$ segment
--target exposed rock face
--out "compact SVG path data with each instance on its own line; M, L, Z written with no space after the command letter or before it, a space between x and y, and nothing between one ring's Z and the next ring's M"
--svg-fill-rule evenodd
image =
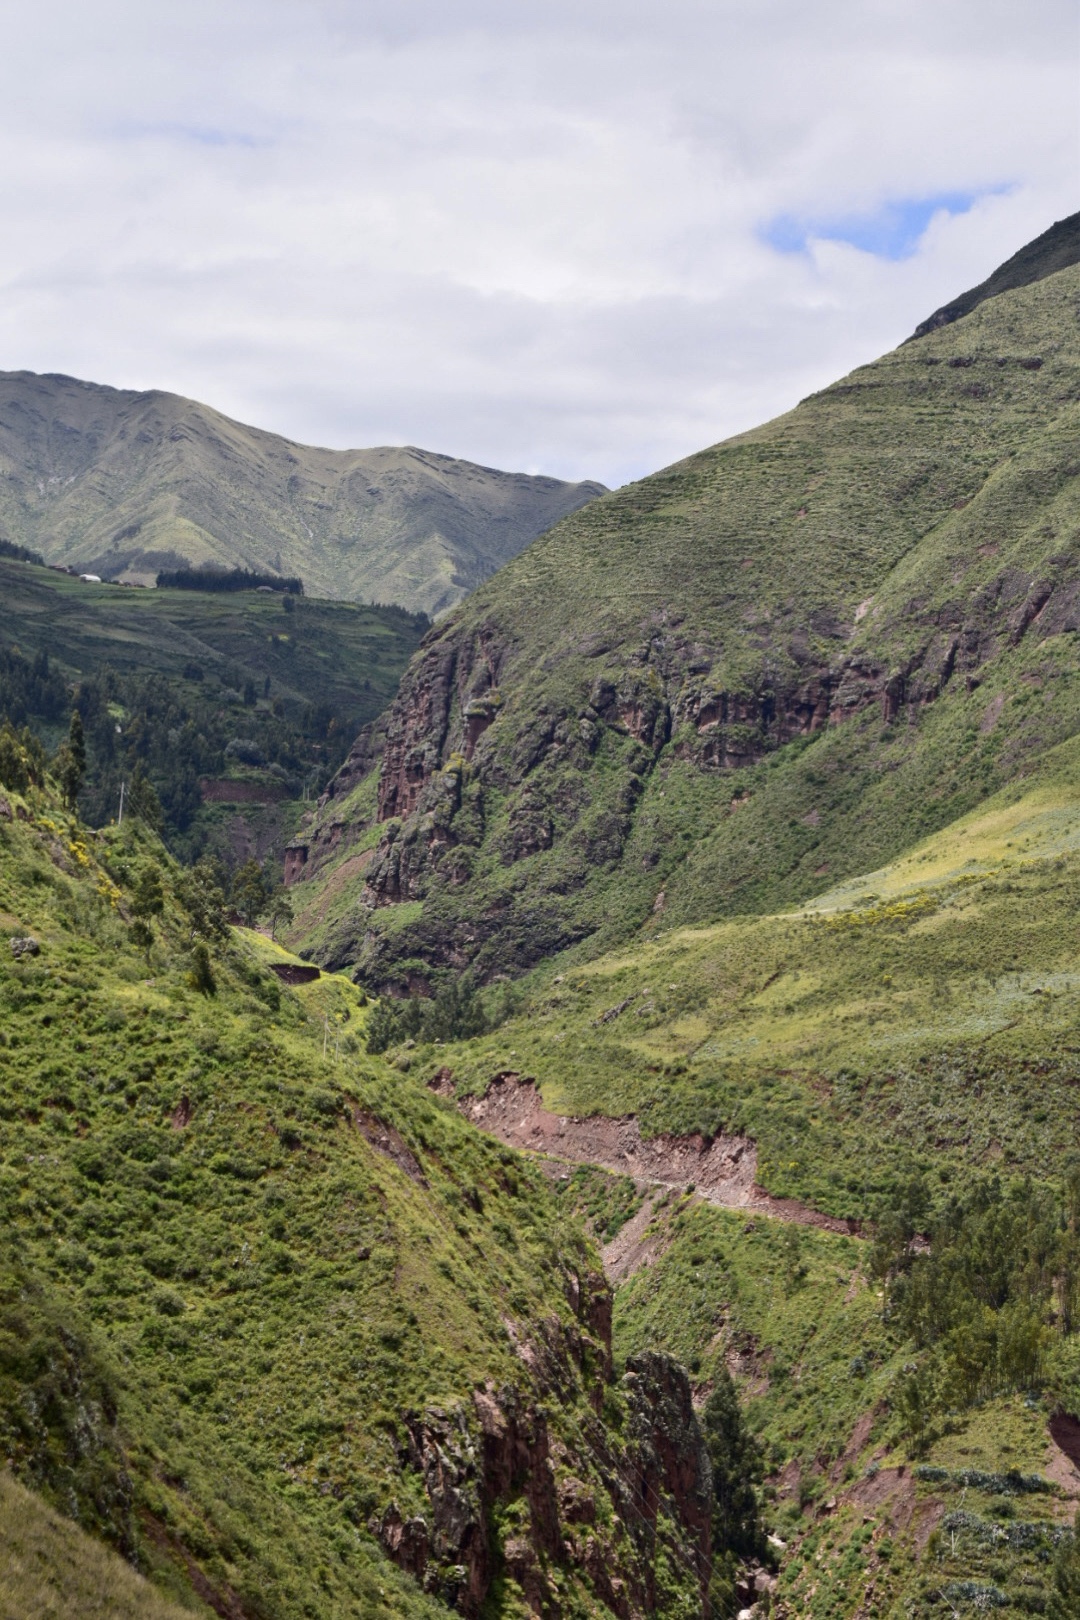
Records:
M1076 220L1047 235L1019 279L1008 266L970 318L947 324L803 402L792 414L605 497L535 544L427 638L409 669L386 722L376 813L384 832L366 873L362 901L336 937L369 983L401 988L405 963L472 968L481 979L514 973L606 926L604 877L634 853L611 907L624 936L660 906L701 917L709 906L692 846L716 833L719 913L782 890L806 898L831 861L809 865L805 843L790 838L772 871L754 853L763 823L744 848L720 825L727 808L711 783L687 782L687 765L707 778L753 768L783 746L820 735L816 754L835 772L846 743L827 734L846 721L865 774L907 769L897 737L911 737L902 813L915 830L920 715L947 694L951 715L983 679L1019 679L1008 655L1080 627L1080 567L1068 504L1078 465L1071 411L1080 376L1073 315L1080 276L1072 264ZM841 821L877 858L888 839L839 796L819 839L840 867ZM959 764L955 801L995 780L970 761ZM808 787L793 751L775 778L775 794ZM783 812L762 778L756 811L774 829ZM380 923L379 908L420 901L424 913ZM693 828L678 817L685 797L712 818ZM678 766L678 792L662 807L664 774ZM333 837L333 814L324 814L312 836ZM815 807L799 801L793 826ZM659 866L654 888L640 878Z
M656 1561L660 1545L679 1574L688 1602L704 1610L710 1570L711 1471L685 1371L668 1357L653 1353L631 1359L619 1390L628 1414L624 1434L616 1435L585 1409L574 1449L552 1431L544 1402L570 1404L580 1379L595 1380L596 1411L612 1378L610 1347L610 1292L599 1276L572 1279L568 1290L583 1331L569 1336L554 1323L545 1343L527 1343L506 1323L523 1366L525 1388L508 1385L477 1390L470 1406L407 1415L401 1459L421 1478L429 1509L407 1517L393 1502L369 1524L392 1558L429 1590L466 1616L478 1615L500 1571L516 1582L531 1613L557 1617L562 1607L553 1571L563 1564L585 1572L597 1599L623 1620L641 1620L657 1612ZM598 1511L602 1497L608 1497L608 1511Z
M908 630L912 649L894 662L844 649L853 626L824 625L836 653L817 664L797 641L750 685L733 691L715 681L710 649L680 641L677 631L652 638L621 673L596 676L582 689L579 709L558 713L541 704L527 719L515 703L513 740L500 735L499 672L511 651L488 625L482 635L458 633L452 623L433 635L413 663L388 718L379 780L378 818L388 825L367 873L365 899L372 908L425 898L437 871L451 886L467 881L473 868L470 851L483 843L485 804L490 790L509 797L507 823L498 850L507 866L552 848L590 805L585 776L606 732L637 744L609 814L577 837L582 857L579 882L590 867L619 860L646 777L666 743L705 772L747 768L782 745L877 707L885 724L916 714L958 678L977 683L979 669L1026 634L1049 635L1080 627L1080 581L1065 575L1036 579L1009 569L968 600L930 611L917 600L909 604ZM444 950L443 960L463 965L478 934ZM319 837L333 848L342 829L324 813ZM577 803L573 779L555 784L552 768L562 764L579 772ZM574 885L572 868L561 881Z
M635 1512L630 1515L647 1577L655 1577L655 1539L663 1533L663 1518L686 1528L702 1593L707 1592L710 1570L713 1483L708 1451L693 1408L689 1381L685 1370L668 1356L655 1352L645 1352L628 1360L625 1380L631 1416L629 1451L636 1489ZM646 1588L646 1612L656 1608L655 1583ZM685 1557L686 1545L671 1550L678 1557Z

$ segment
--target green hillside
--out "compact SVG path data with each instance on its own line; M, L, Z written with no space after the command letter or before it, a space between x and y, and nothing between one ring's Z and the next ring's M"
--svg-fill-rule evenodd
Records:
M314 797L341 762L351 738L386 707L428 621L400 610L248 592L222 593L141 590L85 583L64 574L0 556L0 714L35 731L51 749L66 732L73 705L81 712L87 740L88 771L79 799L84 817L99 824L117 816L120 782L142 770L161 799L166 837L188 855L208 846L232 860L250 851L279 850L300 813L301 796Z
M1080 746L1075 738L1047 755L1039 769L880 871L836 888L795 911L664 931L608 957L569 951L526 978L511 1018L467 1042L391 1046L388 1059L446 1092L507 1141L529 1142L489 1100L523 1081L538 1084L546 1111L531 1139L557 1156L602 1165L564 1179L565 1195L610 1241L636 1213L642 1256L616 1292L616 1353L660 1347L685 1362L702 1397L723 1367L735 1372L752 1426L766 1448L770 1521L785 1546L775 1597L791 1617L860 1616L871 1576L879 1615L932 1617L946 1599L1017 1615L1044 1611L1053 1590L1052 1563L1080 1501L1080 1427L1067 1415L1080 1414L1080 1235L1080 929ZM745 1175L717 1183L709 1144L737 1145ZM637 1136L606 1127L608 1119L633 1121L653 1153L644 1169L627 1157ZM932 1259L910 1247L917 1233L933 1237Z
M1080 1586L1073 1522L1080 1500L1080 1172L1076 1022L1080 1001L1080 719L1076 636L1080 628L1080 270L1060 259L1072 222L1032 248L1013 283L770 424L602 500L556 527L467 602L416 654L391 713L379 772L356 755L294 847L298 943L410 998L380 1005L368 1036L395 1069L430 1086L507 1144L546 1153L565 1206L589 1220L616 1278L615 1357L661 1348L688 1366L699 1403L731 1373L758 1443L775 1570L746 1571L742 1602L785 1620L922 1620L989 1612L1071 1618ZM463 1003L462 968L488 987ZM482 1032L454 1039L452 997L462 1024Z
M138 1566L175 1605L247 1620L387 1614L611 1612L616 1589L631 1594L635 1613L697 1612L709 1569L710 1478L683 1373L661 1356L611 1368L609 1294L590 1244L537 1169L466 1123L452 1106L362 1051L366 1000L348 980L324 976L290 991L265 964L281 956L222 923L220 897L174 867L136 819L94 834L62 813L46 789L0 796L0 923L13 942L0 961L0 1437L15 1477ZM75 1613L80 1579L76 1538L7 1486L0 1493L0 1536ZM29 1602L34 1572L15 1561L0 1571L0 1602ZM131 1610L131 1588L99 1558L95 1568L115 1587L114 1614Z
M389 602L433 614L445 611L559 518L603 493L603 486L499 471L411 447L337 451L305 446L231 420L206 406L165 392L118 390L58 375L0 372L0 539L31 546L51 561L109 577L132 577L151 585L157 572L192 563L299 575L312 595L336 599Z
M801 903L843 877L873 868L980 802L1076 729L1073 644L1080 608L1077 552L1080 343L1076 317L1080 270L1073 266L1001 295L814 396L786 416L607 497L563 522L472 596L415 657L391 713L378 786L377 837L362 814L341 829L332 858L339 865L374 842L375 854L327 899L327 850L318 825L308 833L311 943L376 983L469 960L483 978L516 971L580 939L605 948L643 926L665 927ZM339 823L342 806L332 798L324 817Z

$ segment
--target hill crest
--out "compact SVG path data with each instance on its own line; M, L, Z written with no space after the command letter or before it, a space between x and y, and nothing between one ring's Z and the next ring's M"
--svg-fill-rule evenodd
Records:
M209 406L166 392L115 389L63 375L0 372L0 536L38 551L48 560L103 575L150 582L159 570L203 563L301 575L310 594L330 598L392 602L433 616L446 611L558 519L603 493L603 485L506 472L411 446L337 451L298 443L230 419Z

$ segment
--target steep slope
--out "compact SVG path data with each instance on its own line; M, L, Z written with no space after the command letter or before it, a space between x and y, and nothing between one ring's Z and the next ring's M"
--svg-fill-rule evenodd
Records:
M814 396L786 416L607 497L555 527L431 633L413 661L388 720L374 808L360 780L373 748L364 737L317 821L296 843L291 872L313 877L307 914L311 946L378 982L417 982L443 965L473 963L483 978L520 969L579 939L606 946L644 924L658 927L799 903L844 876L871 869L968 809L1078 727L1073 635L1080 624L1080 376L1079 269L1073 266L1000 296Z
M301 576L313 596L391 602L435 615L448 609L554 522L603 493L601 485L506 473L409 447L334 451L305 446L230 420L207 406L167 393L118 390L57 375L0 372L0 538L33 547L48 560L110 577L140 577L151 582L156 572L187 563L245 567Z
M37 1620L65 1620L75 1614L83 1620L189 1620L193 1610L169 1602L117 1555L49 1507L40 1496L20 1485L5 1471L0 1473L0 1615L15 1620L32 1615Z
M833 889L797 911L675 930L589 962L573 951L542 966L519 986L516 1012L491 1033L467 1042L400 1046L387 1054L508 1142L554 1156L570 1202L588 1211L622 1277L615 1301L616 1353L661 1347L688 1365L700 1401L724 1367L733 1372L766 1453L771 1525L784 1545L771 1612L795 1620L859 1620L993 1609L1009 1616L1046 1612L1080 1496L1080 1318L1073 1293L1080 1254L1080 1079L1076 1035L1080 995L1080 737L1046 754L1037 769L885 868Z
M0 716L31 727L51 750L67 731L73 705L81 714L89 762L78 801L84 818L98 825L117 815L120 783L141 770L159 796L168 843L190 855L208 844L231 860L282 848L299 818L301 797L326 781L340 764L356 728L385 709L427 621L397 609L248 592L152 591L85 583L62 573L0 556Z
M1003 292L1030 284L1080 261L1080 214L1055 223L1039 237L1021 249L982 283L937 310L917 327L913 337L918 338L935 329L967 315L982 302Z
M711 1477L684 1372L656 1353L612 1369L609 1293L586 1238L539 1173L397 1071L356 1055L365 1004L349 981L324 976L290 991L220 919L220 896L179 873L136 820L94 835L59 811L47 786L0 795L0 922L12 941L0 959L0 1442L14 1474L87 1530L109 1542L186 1608L239 1620L462 1613L700 1614L710 1566ZM63 1537L51 1537L44 1573L74 1598Z

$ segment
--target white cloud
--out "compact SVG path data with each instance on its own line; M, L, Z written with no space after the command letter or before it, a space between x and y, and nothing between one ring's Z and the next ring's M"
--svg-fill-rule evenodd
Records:
M173 0L151 8L131 0L47 0L8 15L0 77L0 288L0 365L69 372L124 386L172 388L294 437L337 445L408 441L497 464L621 482L759 420L902 338L923 316L1076 205L1076 12L1071 0L935 0L517 0ZM966 213L937 212L909 257L894 260L814 236L814 222L878 216L885 207L958 192L978 199ZM769 223L784 215L808 223L807 252L785 254L764 241Z

